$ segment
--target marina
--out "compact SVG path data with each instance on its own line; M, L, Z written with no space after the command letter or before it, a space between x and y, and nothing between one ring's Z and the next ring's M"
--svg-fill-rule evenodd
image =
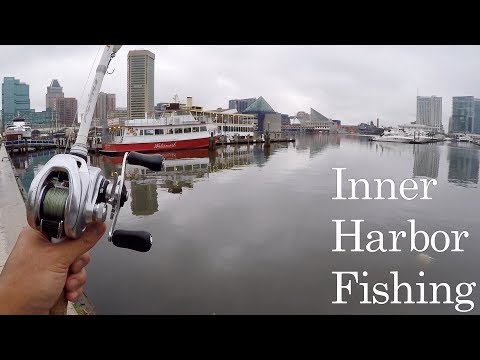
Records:
M35 62L35 68L11 61L19 49L12 47L8 53L2 87L0 147L0 270L2 277L3 312L38 312L52 315L99 314L420 314L479 314L477 282L480 251L477 201L480 173L480 99L472 95L454 97L447 86L451 55L440 66L433 56L445 51L410 47L336 47L326 51L312 47L252 47L239 52L232 49L204 51L208 46L168 46L139 49L131 45L102 45L95 49L25 49L22 58ZM420 96L418 87L414 110L412 83L416 83L441 95ZM14 248L16 237L26 225L44 237L24 236ZM15 270L16 265L34 264L37 272ZM467 63L451 67L458 73L475 67ZM88 283L82 268L88 263ZM25 246L37 246L36 251L25 251ZM451 98L451 109L442 99Z
M150 253L136 256L122 249L113 252L105 238L93 249L86 292L99 314L275 314L326 314L411 313L456 314L455 306L445 303L432 306L359 305L362 295L357 284L351 296L343 295L348 304L334 305L337 278L331 272L367 270L369 283L383 282L395 261L400 280L414 284L418 279L418 269L425 270L425 282L456 284L471 280L480 270L477 259L480 254L480 245L470 239L480 231L475 211L468 201L478 191L480 148L474 144L449 142L425 144L407 144L372 142L363 136L312 134L297 137L295 143L277 143L265 148L263 144L217 147L215 151L201 149L163 152L166 166L159 172L128 165L126 183L130 196L118 221L152 233L157 238ZM440 228L449 232L464 228L472 236L462 239L459 246L465 250L460 256L454 252L435 253L428 249L416 256L408 251L410 244L401 238L397 241L398 253L335 253L335 224L331 219L361 219L365 219L360 232L406 230L398 222L407 223L407 219L416 219L417 228L431 234ZM431 200L407 199L376 201L331 201L336 194L335 173L331 167L346 168L344 178L391 179L399 184L406 178L415 179L419 185L436 179L437 185L427 188ZM16 155L12 160L21 182L26 189L34 175L57 150L45 150L41 152ZM121 157L90 154L90 163L100 167L109 178L121 165ZM353 223L345 222L342 231L349 233L354 231ZM418 287L412 286L412 299L419 299ZM131 265L127 269L120 264L128 260ZM476 306L469 313L479 314ZM459 216L452 219L451 211ZM457 272L447 271L453 266ZM357 197L365 195L359 190Z

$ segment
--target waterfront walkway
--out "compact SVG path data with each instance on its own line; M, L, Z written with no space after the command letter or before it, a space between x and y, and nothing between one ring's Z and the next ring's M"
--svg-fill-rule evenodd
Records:
M0 143L0 234L0 273L10 253L14 246L19 233L24 226L27 226L25 205L19 189L13 168L4 145ZM75 315L77 314L71 302L68 303L68 315Z

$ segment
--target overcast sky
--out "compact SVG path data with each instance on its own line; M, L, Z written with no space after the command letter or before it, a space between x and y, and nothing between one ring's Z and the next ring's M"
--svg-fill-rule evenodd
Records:
M472 95L480 98L480 74L478 62L480 58L480 46L290 46L240 45L222 46L194 46L124 45L110 65L109 71L115 70L112 75L106 75L101 91L117 94L117 106L127 107L127 52L133 49L146 49L155 53L155 103L170 101L176 93L183 103L187 96L192 96L194 105L202 106L206 109L227 108L229 99L263 96L276 111L293 115L298 111L308 111L312 107L329 118L340 119L346 124L356 124L379 118L382 125L395 125L415 121L417 87L420 95L435 95L443 97L443 122L446 129L451 111L452 96ZM23 46L0 46L0 77L13 76L30 85L31 107L38 111L45 110L45 100L46 88L54 78L58 79L66 97L76 97L79 101L98 50L97 64L104 45L82 46ZM87 84L87 90L91 85L90 79Z

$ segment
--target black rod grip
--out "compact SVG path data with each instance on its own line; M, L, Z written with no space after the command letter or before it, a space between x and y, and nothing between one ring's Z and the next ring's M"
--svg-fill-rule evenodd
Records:
M152 237L150 233L143 231L135 231L123 230L117 229L119 230L115 230L112 236L112 242L115 246L129 249L141 252L148 252L152 245Z
M128 164L143 166L153 171L161 171L163 162L164 159L162 155L156 154L151 155L143 154L133 151L128 153L127 160Z

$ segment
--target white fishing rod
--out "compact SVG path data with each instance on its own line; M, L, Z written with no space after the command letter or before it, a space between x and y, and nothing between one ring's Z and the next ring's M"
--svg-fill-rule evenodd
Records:
M57 154L49 160L34 178L29 189L26 206L27 220L30 226L44 233L52 242L57 243L67 238L76 239L82 234L88 224L94 222L105 222L108 211L107 203L111 205L110 219L112 219L107 238L116 246L143 252L149 251L152 245L152 237L150 233L144 231L122 230L114 230L120 208L129 197L124 182L126 163L144 166L154 171L159 171L162 167L163 159L162 155L146 155L134 152L128 152L124 154L120 176L116 172L113 181L106 179L100 168L87 165L88 150L87 145L88 135L95 107L102 83L110 62L120 48L120 45L106 45L98 66L84 111L76 141L69 154ZM66 303L63 292L55 307L57 310L50 313L66 313Z

